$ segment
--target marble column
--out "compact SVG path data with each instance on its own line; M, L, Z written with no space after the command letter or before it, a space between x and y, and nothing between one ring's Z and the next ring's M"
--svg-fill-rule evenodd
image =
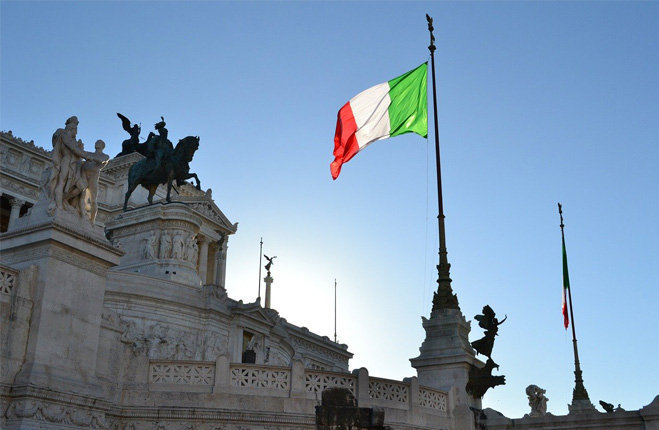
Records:
M207 267L207 275L208 283L214 284L216 278L217 262L218 247L217 242L214 241L209 243L208 252L208 259L209 263Z
M215 265L216 263L215 272L215 278L214 280L216 285L223 287L225 286L226 264L228 244L228 236L225 235L218 243L218 248L217 246Z
M12 228L12 225L16 219L18 219L20 215L20 209L26 202L15 197L10 199L11 210L9 220L8 228Z
M206 237L200 235L198 236L199 248L199 276L201 280L202 285L207 284L207 276L208 254L208 247L209 243Z
M269 272L268 270L267 275L264 279L266 286L265 306L263 306L267 309L271 308L271 285L274 280L271 275L270 270Z

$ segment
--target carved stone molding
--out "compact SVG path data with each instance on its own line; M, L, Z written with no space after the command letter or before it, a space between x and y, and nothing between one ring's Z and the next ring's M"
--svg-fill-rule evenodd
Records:
M15 181L13 181L4 177L0 179L0 187L5 190L16 194L22 197L27 197L35 201L39 198L39 191L37 186L31 187L32 186L23 185Z
M334 361L339 360L347 364L348 360L348 357L339 354L326 348L323 348L316 344L308 341L304 339L297 337L292 337L292 342L295 346L298 352L304 352L304 350L315 353L321 357Z
M73 253L69 250L51 246L34 246L2 256L11 264L26 261L35 260L47 257L51 257L102 277L106 275L108 267L96 260L79 253Z
M20 399L12 401L5 414L8 420L22 419L26 419L70 426L75 426L98 429L111 429L111 424L106 418L105 413L80 408L75 406L55 403L51 403L35 399Z

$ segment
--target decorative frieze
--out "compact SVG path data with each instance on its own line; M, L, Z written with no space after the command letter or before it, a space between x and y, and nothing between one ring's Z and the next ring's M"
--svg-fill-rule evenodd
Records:
M7 191L19 196L28 198L34 201L38 199L39 195L39 191L36 185L34 187L23 185L15 181L2 177L4 178L0 178L0 188Z
M333 351L328 348L324 348L321 346L299 337L292 337L292 342L296 349L296 350L307 351L312 352L322 358L326 359L331 362L337 362L345 363L347 368L348 361L348 357L337 353ZM329 339L326 340L330 343Z
M110 424L103 413L80 408L71 405L67 405L52 403L48 403L35 399L20 399L11 403L6 412L6 416L8 420L21 419L25 419L50 423L63 426L74 426L104 430L112 428Z
M227 341L226 337L216 332L210 331L200 332L192 330L183 330L157 322L140 319L131 319L122 317L121 322L123 330L120 340L129 346L136 356L143 354L154 360L214 360L227 351Z

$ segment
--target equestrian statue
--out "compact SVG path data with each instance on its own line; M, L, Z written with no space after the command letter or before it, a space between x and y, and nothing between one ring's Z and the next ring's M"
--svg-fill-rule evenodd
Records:
M196 182L196 188L200 190L200 182L197 175L189 172L189 164L199 146L199 136L188 136L180 140L174 148L168 137L168 131L165 127L166 124L162 116L161 121L154 125L158 134L151 132L144 143L131 145L134 151L141 153L147 157L131 166L128 176L128 189L125 196L123 210L126 211L129 198L137 186L141 185L149 191L148 198L149 205L153 203L153 197L158 186L162 184L167 184L167 192L166 201L171 203L171 189L175 180L177 186L183 185L187 179L194 178ZM120 116L126 129L126 121L130 125L129 120L123 121L124 116Z

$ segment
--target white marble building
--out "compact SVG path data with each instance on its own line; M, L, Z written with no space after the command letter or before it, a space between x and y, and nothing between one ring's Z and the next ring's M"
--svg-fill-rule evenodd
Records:
M136 189L129 202L130 211L122 212L128 169L143 156L136 153L112 159L101 172L98 190L98 213L94 226L86 218L59 209L49 216L46 197L39 189L49 176L53 153L7 133L0 134L0 188L2 195L0 290L0 412L0 428L216 429L314 428L314 413L323 389L340 385L353 391L362 406L384 406L388 423L397 428L448 428L448 392L419 385L418 380L396 381L370 377L366 368L348 372L351 355L346 346L287 322L278 312L259 303L245 303L228 298L224 285L229 238L237 229L214 203L211 194L183 184L172 203L163 204L164 190L158 189L154 206L146 205L146 190Z
M184 184L172 203L163 204L164 190L158 189L154 206L145 205L147 192L138 188L129 200L130 211L122 212L128 169L143 156L135 153L110 160L100 174L98 189L98 214L93 224L82 206L83 215L62 209L52 210L43 187L52 173L53 153L5 132L0 134L0 429L110 429L114 430L163 429L314 429L316 406L324 389L337 386L349 388L362 407L384 408L386 425L394 429L498 429L659 428L659 400L638 411L603 414L595 412L559 417L539 414L513 421L490 410L480 413L481 402L465 393L470 366L482 366L469 343L470 324L458 309L437 310L422 322L427 334L418 356L410 360L418 376L401 381L372 377L364 367L350 372L348 347L294 325L260 302L246 303L228 298L224 285L229 238L238 231L217 206L210 193Z

